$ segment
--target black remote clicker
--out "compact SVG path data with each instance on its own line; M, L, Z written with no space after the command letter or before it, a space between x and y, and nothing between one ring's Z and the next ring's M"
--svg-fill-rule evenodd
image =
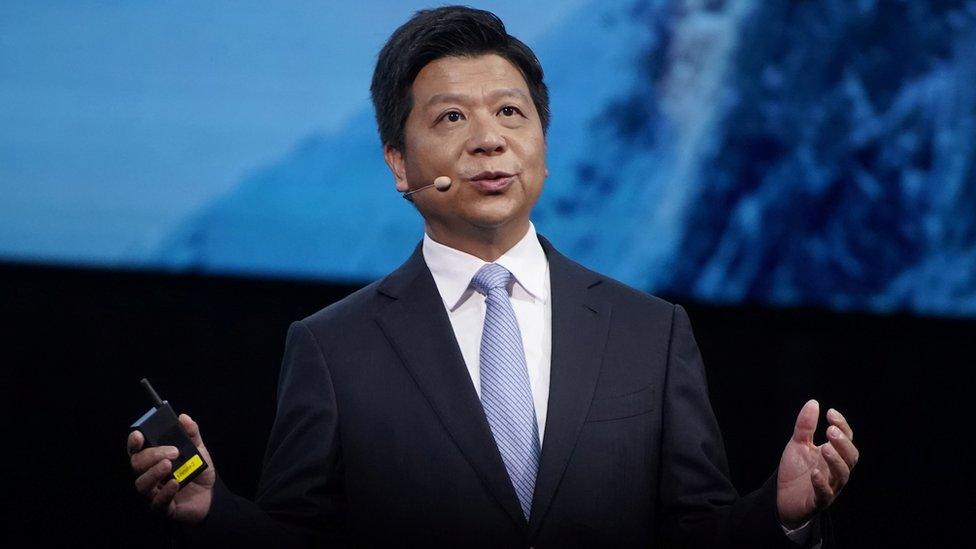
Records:
M160 398L147 379L143 378L141 383L147 392L153 404L152 408L130 426L130 429L140 431L143 435L145 440L144 447L167 446L175 446L179 452L179 456L172 461L173 466L170 476L179 483L180 488L191 482L198 475L206 469L208 465L192 442L180 423L177 416L168 402Z

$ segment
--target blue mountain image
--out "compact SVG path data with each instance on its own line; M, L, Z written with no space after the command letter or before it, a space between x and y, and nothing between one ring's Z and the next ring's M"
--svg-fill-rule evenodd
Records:
M572 258L638 287L674 297L726 303L751 302L877 311L908 310L922 313L975 315L976 306L976 2L723 1L685 2L660 0L628 3L593 2L536 44L552 93L553 121L548 138L550 177L534 216L537 228ZM307 136L288 156L249 175L232 190L186 220L158 251L159 262L173 268L369 281L385 274L408 255L423 234L419 215L397 195L382 159L371 110L366 106L336 134Z
M697 189L696 207L684 221L686 229L678 262L661 286L673 293L710 301L734 302L749 301L790 305L826 305L833 308L879 311L905 310L928 314L976 315L976 2L837 2L763 2L744 22L733 71L734 101L727 114Z

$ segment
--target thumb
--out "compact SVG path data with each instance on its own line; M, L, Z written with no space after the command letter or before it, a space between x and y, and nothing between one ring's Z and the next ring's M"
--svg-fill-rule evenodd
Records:
M203 473L194 480L194 483L205 488L212 488L215 482L216 476L214 463L203 441L198 424L192 418L186 414L180 414L179 421L186 432L192 443L200 453L204 461L210 466Z
M198 424L186 414L180 414L178 419L192 442L198 448L204 445Z
M813 436L817 427L819 415L819 404L815 399L811 399L804 404L799 413L796 421L793 436L794 441L803 443L812 442Z

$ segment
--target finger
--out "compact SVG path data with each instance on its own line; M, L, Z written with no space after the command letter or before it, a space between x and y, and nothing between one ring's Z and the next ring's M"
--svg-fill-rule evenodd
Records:
M821 448L821 452L828 465L830 476L827 483L834 489L834 493L839 492L846 484L850 475L850 468L831 443L826 443Z
M819 404L816 400L811 399L803 406L798 415L795 426L793 435L793 439L798 442L811 442L818 423L819 411Z
M127 439L127 452L130 456L141 450L144 443L144 436L140 431L136 430L130 433Z
M149 497L153 497L153 489L161 482L165 482L166 478L169 474L172 468L172 462L164 459L149 469L135 480L135 487L138 492Z
M832 426L827 429L827 435L831 445L839 453L850 469L856 465L859 459L859 451L853 443L848 437L838 426Z
M812 471L811 480L814 490L816 506L820 509L826 508L832 502L834 494L828 483L827 475L823 473L821 469L817 468Z
M854 437L853 431L846 419L840 412L832 408L827 411L827 418L830 424L837 426L847 437L849 439L853 441Z
M157 464L160 460L167 459L175 459L179 456L179 452L177 448L173 446L160 446L156 447L152 447L141 450L131 456L130 462L133 469L137 474L141 474Z
M156 511L162 511L167 509L178 491L179 485L176 481L171 479L160 488L153 497L151 504L151 508Z

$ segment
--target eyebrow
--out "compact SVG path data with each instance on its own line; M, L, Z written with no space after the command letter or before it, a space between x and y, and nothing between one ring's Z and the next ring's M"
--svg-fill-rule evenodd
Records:
M426 106L430 106L439 103L448 103L452 102L459 103L464 103L469 101L470 97L464 94L452 93L440 93L434 95L426 102ZM488 93L488 99L493 100L497 98L513 96L529 103L530 97L522 90L518 88L499 88Z

